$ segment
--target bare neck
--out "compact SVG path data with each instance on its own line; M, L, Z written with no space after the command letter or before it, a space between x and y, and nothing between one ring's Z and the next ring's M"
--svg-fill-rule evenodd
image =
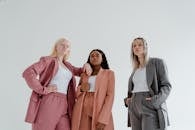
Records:
M98 66L93 66L92 68L93 70L92 75L97 75L101 67L100 65Z
M57 56L58 61L61 63L63 63L63 56Z
M145 65L144 57L140 57L138 58L140 65L139 63L139 67L144 67Z

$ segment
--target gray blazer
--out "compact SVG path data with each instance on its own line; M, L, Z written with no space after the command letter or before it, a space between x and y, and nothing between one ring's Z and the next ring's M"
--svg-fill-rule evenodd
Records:
M168 79L167 73L167 69L162 59L156 58L150 58L146 66L146 73L147 83L149 88L149 92L151 96L151 104L146 104L150 107L152 107L156 109L158 114L160 128L164 128L169 125L168 112L167 114L166 100L171 90L171 85ZM128 98L132 96L132 91L134 86L132 80L133 75L135 71L134 70L129 79L128 88ZM130 122L130 118L131 118L129 113L128 111L128 124L129 128L131 126ZM129 111L129 107L128 110Z

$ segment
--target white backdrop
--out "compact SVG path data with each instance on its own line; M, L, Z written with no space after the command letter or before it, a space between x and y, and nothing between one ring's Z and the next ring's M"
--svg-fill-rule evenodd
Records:
M164 59L168 67L170 80L173 87L170 97L168 99L168 107L171 124L169 130L194 130L193 122L195 114L195 106L193 102L195 89L194 83L195 63L193 58L195 49L194 41L195 27L195 7L194 9L195 2L191 0L180 1L176 0L152 0L148 1L140 0L100 0L96 1L90 0L22 0L0 0L0 57L1 61L0 68L0 86L1 90L0 99L0 130L30 130L30 125L24 122L25 115L29 99L30 91L23 79L21 74L26 67L38 60L40 56L44 56L50 54L53 43L60 37L68 38L72 43L71 50L71 56L69 60L74 66L82 66L87 59L90 49L99 48L105 52L112 70L114 70L116 79L116 89L115 100L113 108L114 121L116 130L131 130L126 127L127 117L127 111L123 104L123 99L126 95L127 91L127 84L130 73L132 69L130 62L130 43L136 36L143 36L148 41L150 56L159 57Z

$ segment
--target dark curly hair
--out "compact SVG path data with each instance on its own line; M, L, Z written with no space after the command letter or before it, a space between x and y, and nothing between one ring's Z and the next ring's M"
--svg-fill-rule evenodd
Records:
M109 65L108 64L107 59L103 51L99 49L94 49L90 52L87 62L88 63L92 66L90 62L90 56L92 52L97 51L102 55L102 60L101 67L104 69L109 69Z

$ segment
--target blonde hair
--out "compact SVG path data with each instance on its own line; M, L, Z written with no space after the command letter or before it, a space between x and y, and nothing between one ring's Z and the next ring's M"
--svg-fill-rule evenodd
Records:
M57 53L56 49L57 45L64 42L69 43L70 43L67 39L63 38L59 38L61 39L58 39L55 43L53 47L52 52L50 55L50 56L55 57L57 57ZM70 54L70 52L62 58L64 59L62 60L66 61L68 58Z
M145 39L141 37L138 37L134 39L131 45L131 58L134 70L138 68L139 68L140 63L138 58L139 57L135 55L133 51L133 43L137 40L141 40L143 42L144 50L144 65L146 65L148 61L148 50L147 43Z

